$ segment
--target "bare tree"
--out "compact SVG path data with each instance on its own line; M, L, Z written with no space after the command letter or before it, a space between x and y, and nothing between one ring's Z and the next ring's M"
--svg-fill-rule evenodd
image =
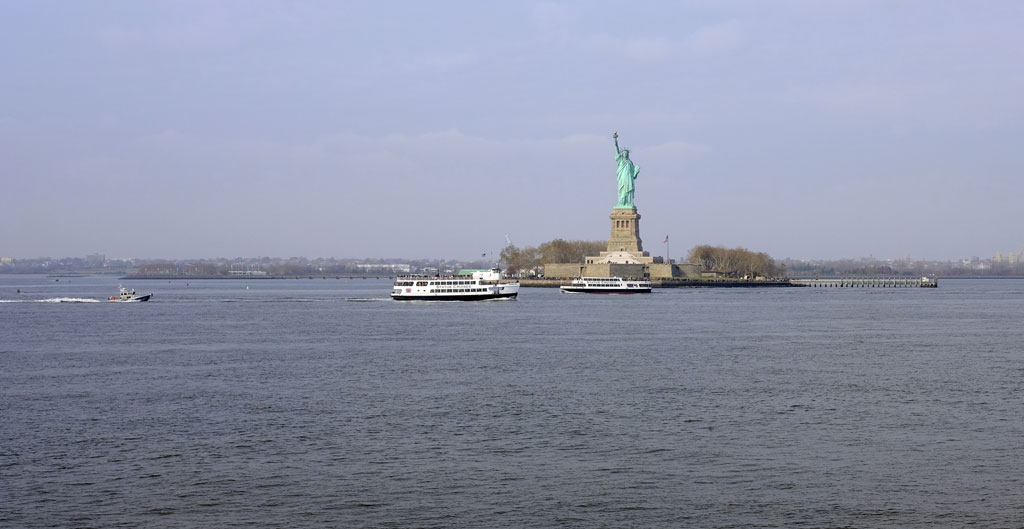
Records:
M762 252L756 253L741 247L730 249L719 246L699 245L691 249L688 255L688 261L696 264L703 270L712 270L749 276L758 276L777 277L781 270L770 256Z
M505 263L506 272L512 274L516 274L536 268L540 262L540 255L537 248L533 247L521 248L511 244L502 249L500 256L501 261Z
M603 241L592 241L555 239L551 241L541 244L539 248L542 263L583 263L586 256L598 255L602 251L606 249L607 243Z

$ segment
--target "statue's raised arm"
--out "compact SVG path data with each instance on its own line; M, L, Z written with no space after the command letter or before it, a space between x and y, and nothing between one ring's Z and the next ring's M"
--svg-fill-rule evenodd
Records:
M616 150L617 155L620 151L617 141L618 135L616 130L614 133L613 131L613 137Z

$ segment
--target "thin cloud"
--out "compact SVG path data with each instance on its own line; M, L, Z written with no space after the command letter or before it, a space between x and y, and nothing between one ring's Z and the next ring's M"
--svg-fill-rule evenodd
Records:
M564 4L552 2L541 2L534 6L531 14L534 25L542 31L550 33L564 33L569 31L574 27L578 16L572 8Z
M792 86L776 94L775 98L779 103L812 106L831 111L849 113L867 111L897 111L920 95L921 91L914 86L893 81L850 80L810 83Z
M745 43L745 36L737 22L727 22L703 27L689 35L685 40L683 46L691 54L704 57L726 55L734 52L742 47Z
M710 146L702 144L682 141L669 141L645 148L642 152L663 157L673 158L678 160L691 159L706 155L711 152Z
M674 55L675 47L669 39L659 37L625 38L604 35L593 37L591 46L594 50L603 55L608 55L633 61L652 63L666 61Z
M423 72L442 73L466 67L472 65L476 60L476 54L464 51L458 52L424 54L413 58L402 63L399 70L405 73L419 73Z
M98 41L106 47L121 50L148 49L165 52L190 52L235 47L242 41L244 32L242 21L230 19L216 11L209 11L189 21L174 23L158 23L152 26L138 25L110 25L98 29L95 34Z

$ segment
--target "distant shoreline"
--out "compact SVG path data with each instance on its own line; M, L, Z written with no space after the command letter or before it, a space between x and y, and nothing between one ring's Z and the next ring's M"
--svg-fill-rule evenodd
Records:
M283 279L333 279L337 280L344 279L392 279L396 276L382 275L352 275L348 274L342 275L240 275L217 275L195 276L169 276L147 275L136 275L132 274L118 278L124 280L218 280L222 279L233 280L260 280Z

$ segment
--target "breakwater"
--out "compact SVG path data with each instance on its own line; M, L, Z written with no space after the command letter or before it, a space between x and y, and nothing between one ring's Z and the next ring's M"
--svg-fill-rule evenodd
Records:
M937 288L937 278L909 278L890 277L886 278L848 278L748 280L724 278L651 278L652 288L768 288L791 287L834 288ZM522 287L555 288L568 283L570 279L520 279Z
M788 287L801 286L784 279L755 281L751 280L696 278L652 278L650 280L653 288L755 288L778 287ZM556 288L564 284L568 284L571 279L520 279L521 286L525 287L548 288Z
M801 286L823 288L937 288L937 278L931 278L925 277L915 278L886 277L882 278L838 278L816 279L794 279L790 281L796 285Z

